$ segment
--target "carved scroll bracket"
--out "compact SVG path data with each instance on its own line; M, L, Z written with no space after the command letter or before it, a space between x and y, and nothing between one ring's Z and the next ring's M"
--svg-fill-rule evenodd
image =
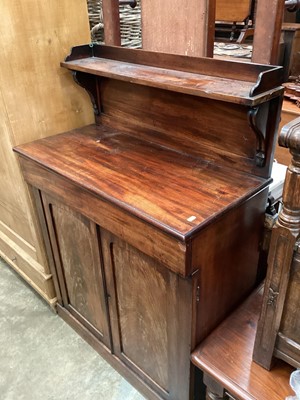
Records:
M99 77L80 72L76 71L72 71L74 81L80 86L84 88L88 94L91 100L93 107L94 113L96 117L100 117L101 113L101 107L100 92L99 88L100 82L99 83L100 78Z
M259 127L258 124L257 118L259 110L259 109L258 105L257 107L252 107L248 112L248 121L250 126L254 132L256 136L257 140L256 153L255 160L256 164L258 167L262 167L265 165L266 157L266 149L265 136L264 134Z

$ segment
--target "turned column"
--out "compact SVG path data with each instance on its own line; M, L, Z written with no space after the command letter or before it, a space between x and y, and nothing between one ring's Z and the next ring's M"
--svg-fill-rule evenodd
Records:
M288 168L284 185L283 194L283 206L272 232L271 242L268 259L268 268L264 292L262 309L257 331L253 356L254 361L266 368L270 370L277 336L280 326L289 280L291 268L300 231L300 118L297 118L282 129L279 139L280 146L289 148L292 158L291 164Z

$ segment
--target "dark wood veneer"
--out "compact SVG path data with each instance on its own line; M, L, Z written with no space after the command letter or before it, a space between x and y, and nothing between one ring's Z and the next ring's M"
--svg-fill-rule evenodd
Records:
M220 60L205 59L201 62L196 58L170 55L164 55L164 61L160 63L160 58L154 53L138 50L131 54L132 50L119 51L119 48L114 54L114 48L93 45L92 48L80 48L81 52L79 59L71 55L61 65L71 70L83 72L105 77L173 91L208 98L218 99L230 102L254 106L260 103L262 99L267 100L278 96L278 87L275 91L273 86L280 84L282 79L282 69L278 67L268 67L248 64L246 68L239 63L231 62L227 63ZM199 62L195 68L195 59ZM180 57L183 62L179 63ZM187 64L189 58L191 63ZM220 72L224 66L224 71Z
M68 133L43 139L22 147L18 152L50 170L109 202L113 203L181 240L185 240L195 233L212 219L217 217L234 206L236 206L267 185L268 180L231 170L227 171L217 165L201 159L192 157L188 154L176 152L164 147L123 134L118 130L107 127L92 125ZM191 221L187 220L192 216L197 217Z
M281 84L283 80L283 68L276 66L264 65L252 63L242 63L234 61L226 61L209 58L203 58L162 53L140 50L127 49L111 46L104 46L93 44L92 46L88 45L78 46L73 48L71 53L62 64L68 69L69 62L88 58L99 58L134 64L138 64L144 66L161 68L172 71L172 70L228 79L250 82L260 91L267 91Z
M187 400L193 397L193 369L190 364L190 352L255 287L266 202L282 93L280 83L281 69L276 67L233 63L101 46L77 46L62 65L72 71L76 82L87 90L93 103L96 124L85 127L17 147L25 179L33 187L59 301L59 313L86 339L150 399Z

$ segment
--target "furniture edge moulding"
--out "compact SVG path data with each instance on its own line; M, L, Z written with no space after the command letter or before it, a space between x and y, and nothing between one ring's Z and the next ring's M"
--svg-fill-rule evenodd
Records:
M279 137L279 146L288 147L293 158L287 170L283 192L283 206L272 232L270 248L268 259L268 268L264 292L263 303L256 336L253 355L253 360L267 369L271 368L274 355L279 358L281 358L295 366L300 368L300 362L288 357L277 349L280 337L281 321L283 314L289 283L290 275L294 265L299 263L300 208L300 118L298 118L283 127ZM299 360L299 343L295 348Z

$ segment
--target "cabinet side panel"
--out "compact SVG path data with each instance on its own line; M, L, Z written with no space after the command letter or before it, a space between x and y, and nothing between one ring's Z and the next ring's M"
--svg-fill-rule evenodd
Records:
M246 297L255 286L257 278L260 243L263 237L264 217L268 189L265 189L225 215L214 224L205 229L193 242L193 268L199 270L199 276L200 280L198 292L199 300L197 309L198 317L197 324L196 345L213 329Z

